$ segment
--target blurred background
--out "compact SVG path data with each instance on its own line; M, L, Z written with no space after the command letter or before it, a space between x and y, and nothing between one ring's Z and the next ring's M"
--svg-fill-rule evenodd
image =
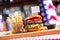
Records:
M31 0L0 0L0 24L2 26L2 24L4 24L6 22L8 24L7 26L9 26L9 28L7 27L7 30L11 30L11 29L9 29L10 28L10 23L8 21L6 21L6 17L8 17L9 16L10 18L13 18L16 12L21 13L22 14L22 18L24 20L25 17L29 16L30 14L39 14L40 11L39 11L40 9L39 9L39 3L38 3L38 0L33 0L31 1ZM60 23L60 0L52 0L53 3L55 7L55 11L56 11ZM34 9L38 9L34 11ZM1 23L2 21L3 23ZM1 26L0 28L2 28ZM37 11L37 10L39 10ZM36 11L36 12L35 12ZM5 25L4 26L5 26Z

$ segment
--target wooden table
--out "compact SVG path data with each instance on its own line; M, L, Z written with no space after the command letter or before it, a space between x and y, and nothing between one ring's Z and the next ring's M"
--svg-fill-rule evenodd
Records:
M47 35L56 34L60 34L60 29L52 29L50 30L45 30L33 32L29 32L25 33L14 34L4 35L0 36L0 40L7 40L19 38L30 37L34 37Z

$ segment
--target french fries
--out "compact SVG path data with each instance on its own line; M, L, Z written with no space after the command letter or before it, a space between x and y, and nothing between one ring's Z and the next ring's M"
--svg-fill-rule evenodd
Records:
M24 27L22 19L21 14L18 14L13 17L15 18L9 18L8 16L8 19L10 22L12 26L12 31L13 33L17 33L21 32L24 28L23 29L23 25Z

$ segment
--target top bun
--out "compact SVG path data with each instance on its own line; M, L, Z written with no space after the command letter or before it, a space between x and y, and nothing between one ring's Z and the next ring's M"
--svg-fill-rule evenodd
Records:
M42 17L39 15L31 15L27 17L26 16L25 21L31 19L36 18L40 18L42 21Z

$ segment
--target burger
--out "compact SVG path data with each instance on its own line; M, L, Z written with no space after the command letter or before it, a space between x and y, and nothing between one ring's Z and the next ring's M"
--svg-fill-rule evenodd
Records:
M29 31L40 31L42 29L39 29L43 26L42 21L42 17L39 15L31 15L27 17L26 17L24 21L25 27L26 30Z

